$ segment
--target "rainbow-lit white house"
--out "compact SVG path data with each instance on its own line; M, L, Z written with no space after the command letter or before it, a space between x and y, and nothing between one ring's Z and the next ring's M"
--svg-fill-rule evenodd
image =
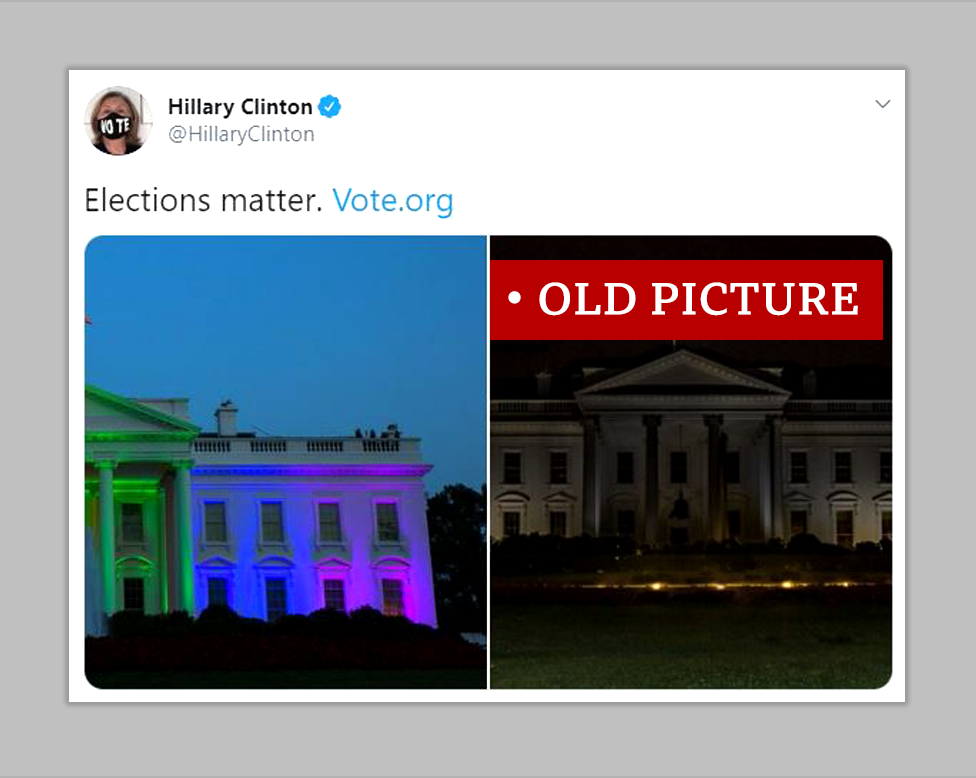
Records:
M431 468L421 460L420 441L390 430L377 437L267 437L237 432L237 409L228 401L216 410L216 432L204 432L190 422L187 399L130 399L86 385L85 436L86 632L99 635L105 629L105 614L127 609L151 614L182 610L196 615L210 604L228 605L241 615L270 619L327 608L348 611L365 606L436 627L436 618L423 477Z

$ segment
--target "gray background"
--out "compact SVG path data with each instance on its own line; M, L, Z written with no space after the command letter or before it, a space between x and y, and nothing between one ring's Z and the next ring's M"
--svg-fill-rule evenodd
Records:
M900 774L972 773L976 768L973 745L974 613L970 567L976 521L971 517L972 447L971 272L974 162L972 153L976 9L970 4L900 3L724 3L670 4L284 4L0 4L2 86L0 221L3 227L3 277L0 286L4 417L2 553L3 637L0 688L3 722L0 769L14 773L139 774L441 773ZM906 705L436 705L388 706L73 705L66 704L66 202L65 99L68 67L153 67L559 67L846 66L908 68L908 156L908 471L908 696Z

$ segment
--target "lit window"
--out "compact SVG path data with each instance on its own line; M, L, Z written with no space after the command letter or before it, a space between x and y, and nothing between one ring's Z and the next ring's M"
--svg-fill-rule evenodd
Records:
M790 510L790 530L791 536L807 533L807 510Z
M566 484L568 481L568 454L565 452L550 452L550 484Z
M123 605L125 610L143 613L145 604L145 583L143 578L139 577L123 578Z
M617 531L618 535L630 537L634 536L635 532L635 511L629 510L621 510L617 511Z
M263 502L261 506L262 541L265 543L276 544L283 544L285 540L283 521L282 503L278 502Z
M321 543L338 543L342 542L342 533L340 520L339 503L318 503L319 538Z
M835 517L835 534L836 544L840 546L849 547L853 547L854 531L854 511L850 509L836 510Z
M209 577L207 581L208 606L229 606L228 587L228 580L221 577Z
M382 579L383 615L392 616L404 616L403 584L401 580L397 579Z
M121 520L122 540L123 544L140 544L144 543L144 529L142 505L138 503L123 503L121 506Z
M345 600L344 581L341 579L323 579L323 590L324 606L326 610L346 611Z
M397 505L396 503L378 503L376 507L377 519L377 537L379 542L398 542L400 538Z
M208 502L204 504L205 524L205 540L209 543L227 543L226 509L225 502Z
M885 509L881 511L881 534L882 538L890 540L892 536L892 511L889 509Z
M808 483L807 451L792 451L790 454L790 473L789 477L790 483L797 484L804 484Z
M852 472L852 453L849 451L836 451L834 454L834 483L845 483L853 483Z
M632 452L617 452L617 484L630 484L634 483L634 457Z
M503 535L506 537L516 536L520 534L520 521L521 517L519 512L503 512Z
M286 582L284 578L276 577L270 577L265 579L266 612L268 621L273 621L287 614L287 597Z
M564 537L566 534L566 511L550 511L549 515L550 523L550 534L556 536Z
M503 452L503 477L502 482L506 484L518 484L522 483L521 453L517 452Z
M670 482L676 484L683 484L687 483L687 454L683 451L675 451L670 453Z
M740 456L738 451L734 452L727 452L725 456L725 480L727 484L740 484Z
M879 483L890 484L892 481L892 451L881 451L879 454Z

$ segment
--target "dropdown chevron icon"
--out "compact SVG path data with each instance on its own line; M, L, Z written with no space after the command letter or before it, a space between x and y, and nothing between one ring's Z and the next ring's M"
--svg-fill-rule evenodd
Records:
M881 108L885 108L890 102L890 98L889 100L882 104L879 100L876 100L876 102Z

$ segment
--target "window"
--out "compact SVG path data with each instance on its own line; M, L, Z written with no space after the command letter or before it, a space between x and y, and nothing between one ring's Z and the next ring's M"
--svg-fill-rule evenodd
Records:
M550 523L550 534L556 536L564 537L566 534L566 520L567 516L565 511L550 511L549 515Z
M322 543L341 543L343 538L340 520L339 503L318 503L319 541Z
M204 505L205 541L209 543L227 543L226 511L226 506L224 502L206 502Z
M323 592L324 606L326 610L346 611L345 603L344 581L341 579L323 579Z
M879 454L879 483L890 484L892 480L892 451L881 451Z
M502 482L506 484L518 484L522 483L521 453L517 452L503 452L503 477Z
M804 484L808 483L807 452L803 451L790 451L790 472L789 477L790 483L797 484Z
M791 536L807 533L807 510L790 510L790 532Z
M840 546L849 547L853 547L854 529L854 511L851 509L842 509L835 512L835 536L836 544Z
M262 502L261 509L262 543L283 544L285 540L283 521L283 516L282 503L278 502Z
M734 452L727 452L725 456L725 480L727 484L740 484L740 456L738 451Z
M676 484L683 484L687 483L687 454L683 451L675 451L670 453L670 482Z
M834 454L834 483L852 483L852 453L849 451L836 451Z
M397 503L379 503L376 505L377 521L377 538L379 542L398 542L400 538Z
M627 509L617 511L617 531L618 535L632 537L635 533L635 511Z
M741 534L741 511L737 509L727 510L727 517L728 533L730 538L739 537Z
M229 606L228 585L228 580L221 577L211 577L207 579L207 602L208 606Z
M145 583L143 578L139 577L129 577L123 579L123 602L124 610L143 613L145 604Z
M883 509L881 512L881 537L890 540L892 535L892 513L891 509Z
M550 452L549 467L550 476L549 480L550 484L564 484L568 483L568 454L565 452Z
M617 484L630 484L634 483L634 457L632 452L617 452Z
M141 544L145 542L142 505L138 503L123 503L121 506L121 518L122 544Z
M402 581L397 579L382 579L383 615L392 616L404 616L403 587Z
M267 577L265 581L266 611L268 621L273 621L287 614L287 598L286 579L279 577Z
M508 511L503 513L503 536L506 537L516 536L520 534L520 512Z

